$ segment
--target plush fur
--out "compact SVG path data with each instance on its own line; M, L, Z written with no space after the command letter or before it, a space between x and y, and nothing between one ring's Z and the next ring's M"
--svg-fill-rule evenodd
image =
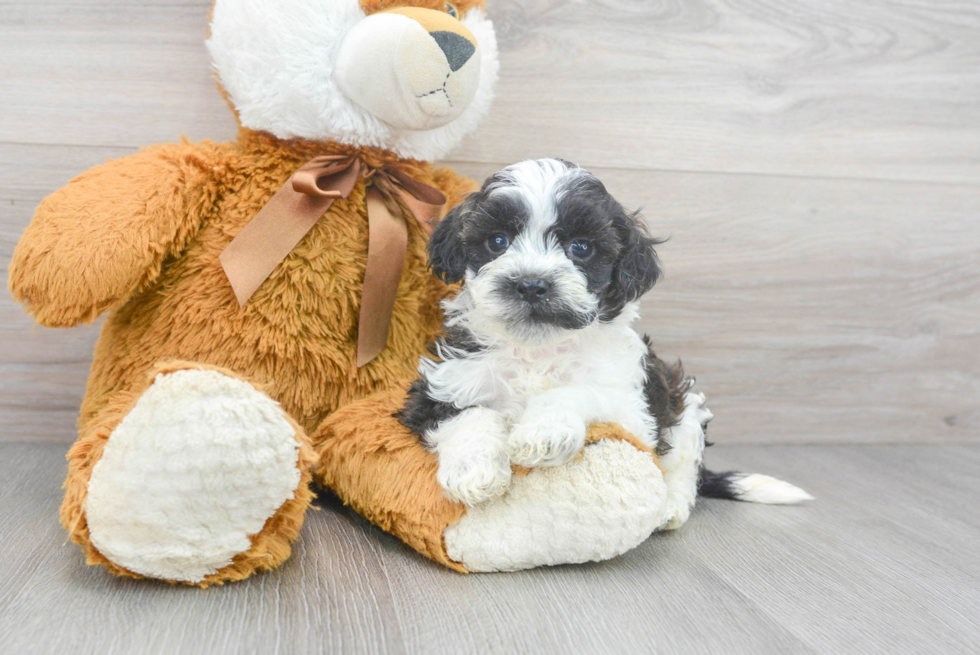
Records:
M152 577L196 583L232 563L233 557L251 548L248 536L260 532L265 523L295 492L301 480L295 425L270 398L245 382L212 370L190 369L159 375L113 432L90 478L85 508L91 543L114 561L132 571ZM173 416L173 421L159 422L160 415Z
M381 528L393 534L423 555L457 571L466 572L465 566L450 558L446 552L443 536L445 529L459 520L466 511L463 506L446 498L436 478L437 464L434 457L419 445L417 437L392 417L405 400L405 389L391 389L346 406L331 414L311 437L318 460L313 472L317 481L329 488L360 514Z
M467 109L449 123L432 129L400 129L381 119L341 92L334 72L348 33L362 22L377 19L377 12L396 6L410 5L443 11L447 3L427 1L385 2L356 2L352 0L279 0L270 13L267 0L216 0L208 46L215 70L244 127L272 134L278 138L329 141L388 150L406 158L429 161L441 158L478 124L490 107L499 67L495 36L491 22L484 15L482 2L469 1L458 3L461 22L474 36L479 46L479 81Z
M71 450L62 518L73 539L84 547L89 559L120 575L148 576L203 585L241 578L284 561L310 499L308 436L333 410L353 401L414 378L417 360L441 328L440 301L450 289L427 272L426 233L413 221L408 221L408 248L385 350L367 366L356 367L357 324L368 245L364 179L358 182L349 198L337 200L243 307L239 306L217 256L301 165L320 155L356 156L368 167L392 166L444 192L451 207L475 186L470 181L425 161L456 145L488 108L497 68L492 26L476 0L459 3L462 18L481 45L479 86L464 113L433 130L396 130L345 99L330 77L337 49L350 26L392 6L384 1L328 0L274 3L251 0L217 0L209 43L219 81L243 125L235 142L161 144L85 172L43 201L14 251L8 279L11 292L43 326L70 327L108 313L96 350L79 422L79 440ZM111 499L151 457L169 471L187 434L173 428L191 420L203 461L225 470L230 480L259 482L232 453L277 442L260 424L252 434L230 418L225 428L193 416L202 407L204 390L185 385L147 418L138 410L151 402L154 375L185 369L216 371L256 391L244 393L227 416L253 416L242 404L272 407L296 430L293 439L301 448L294 473L269 483L269 497L255 496L253 506L229 512L228 544L187 535L181 526L193 522L198 509L215 518L231 503L224 485L205 490L188 478L184 499L176 482L168 492L175 512L172 539L152 548L145 539L155 528L144 520L154 499L131 498L116 506ZM433 10L445 22L446 3L410 0L398 3ZM94 520L90 530L86 509L90 490ZM269 512L273 497L282 504Z
M88 563L103 566L116 575L137 578L146 577L111 560L95 546L92 540L85 508L88 501L89 484L95 468L99 463L114 431L133 410L143 394L160 375L165 376L186 370L211 371L233 379L240 379L234 372L218 367L176 361L159 365L147 372L145 378L131 390L115 394L99 413L80 430L79 438L68 452L68 474L65 484L65 495L61 508L61 520L72 541L83 548ZM310 469L314 463L315 457L306 434L291 418L287 418L294 431L294 438L299 447L296 467L301 476L291 499L284 502L258 533L248 534L249 548L233 556L230 563L198 580L179 580L202 587L247 578L255 572L276 568L290 556L292 542L297 538L312 497Z
M455 203L472 185L448 170L400 159L384 151L302 141L287 142L243 129L236 143L162 145L88 171L43 202L15 251L10 277L11 290L42 325L65 326L91 321L100 313L111 309L98 344L80 421L83 427L116 393L141 383L147 371L161 361L180 359L226 367L261 385L308 431L339 406L413 376L416 359L440 330L438 303L448 289L427 272L424 234L418 224L409 224L409 245L387 347L371 365L356 369L356 332L359 292L366 260L367 225L363 182L358 184L348 200L338 200L241 309L217 258L228 243L300 165L320 153L355 154L374 166L395 162L417 178L442 189Z
M667 488L652 456L625 440L604 439L583 449L582 456L564 466L535 469L533 473L515 478L507 494L497 502L484 503L469 509L463 517L445 531L446 553L471 571L512 571L540 566L605 560L632 549L647 539L656 528L664 523L664 513L668 511Z
M604 559L632 549L666 519L666 491L654 452L616 424L593 424L588 428L588 444L621 444L586 454L586 461L569 469L511 467L514 481L507 496L473 509L448 499L437 479L438 460L420 445L418 438L395 417L407 398L404 389L393 389L350 404L331 414L311 437L318 459L313 475L360 514L432 560L457 571L504 571L543 565ZM562 536L560 547L552 549L551 532L557 530ZM572 498L586 499L588 504L576 510ZM506 539L490 539L503 531Z

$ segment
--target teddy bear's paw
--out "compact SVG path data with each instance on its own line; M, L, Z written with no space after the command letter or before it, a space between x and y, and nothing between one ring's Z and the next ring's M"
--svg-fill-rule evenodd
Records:
M562 466L534 468L524 476L515 476L505 496L469 509L459 520L443 532L447 555L473 572L510 571L540 566L605 560L629 551L644 541L664 520L667 489L654 458L625 441L605 439L584 448L581 456Z
M542 466L558 466L567 462L577 455L585 445L587 429L585 422L580 417L554 414L543 414L523 420L514 427L509 438L508 445L511 462L530 468Z
M250 549L252 538L288 499L292 499L301 479L297 431L278 404L246 382L210 370L190 369L159 375L112 432L89 482L85 510L91 541L100 553L117 565L144 576L174 581L197 582L231 564L235 556Z
M445 496L451 500L471 506L480 504L503 495L507 490L511 482L512 474L511 466L506 454L480 444L473 444L467 449L440 450L437 480L444 490Z

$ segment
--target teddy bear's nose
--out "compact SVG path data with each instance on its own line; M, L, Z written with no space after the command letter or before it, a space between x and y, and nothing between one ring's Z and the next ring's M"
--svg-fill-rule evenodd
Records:
M453 73L459 69L471 58L475 51L475 46L469 40L462 36L453 32L445 31L437 31L429 33L445 55Z

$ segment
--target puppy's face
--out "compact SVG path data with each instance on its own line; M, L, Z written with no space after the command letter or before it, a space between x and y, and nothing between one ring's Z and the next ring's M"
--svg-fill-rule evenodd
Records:
M462 282L480 319L518 344L538 344L561 338L567 331L580 329L599 321L610 321L655 284L660 272L654 247L658 242L648 235L636 216L627 212L588 171L556 159L524 161L499 171L486 181L481 189L450 212L432 236L429 247L432 270L446 282Z

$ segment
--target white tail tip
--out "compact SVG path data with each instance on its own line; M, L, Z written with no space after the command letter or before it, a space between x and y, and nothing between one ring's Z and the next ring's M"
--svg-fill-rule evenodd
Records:
M740 501L768 504L794 504L815 498L802 489L791 484L766 475L758 474L748 474L730 481L734 493Z

